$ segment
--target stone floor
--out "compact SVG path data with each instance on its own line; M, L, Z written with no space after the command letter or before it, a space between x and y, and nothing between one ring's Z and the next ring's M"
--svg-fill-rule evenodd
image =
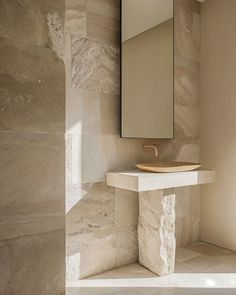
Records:
M137 263L116 269L82 280L69 284L67 290L67 295L206 295L236 295L236 253L228 250L200 242L186 247L177 249L175 273L164 277L159 277Z

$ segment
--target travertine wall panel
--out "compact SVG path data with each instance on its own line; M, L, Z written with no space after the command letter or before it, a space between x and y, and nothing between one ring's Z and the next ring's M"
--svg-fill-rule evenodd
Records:
M64 141L63 136L59 135L26 133L20 134L10 132L1 134L0 149L0 159L1 167L0 182L2 185L0 187L1 203L0 210L0 240L48 231L64 227L64 151Z
M52 48L52 41L50 37L48 22L48 15L56 14L61 21L60 21L63 25L64 21L65 5L64 1L43 0L39 1L35 0L2 0L1 3L0 17L1 21L0 26L0 36L8 38L19 41L19 40L26 45L40 46L45 48L50 47Z
M119 19L120 13L118 0L66 0L65 51L67 90L67 137L67 221L67 253L68 257L67 276L68 280L75 280L112 268L137 261L138 256L137 235L138 205L138 195L120 190L113 191L105 185L105 172L110 171L132 169L137 162L156 161L152 152L142 150L142 144L156 143L160 151L160 160L199 161L199 98L200 8L199 3L194 0L179 0L175 1L175 139L171 140L164 140L128 139L119 137L119 119L120 113L119 90ZM199 191L191 188L176 190L176 239L179 246L199 239Z
M199 141L200 133L200 100L199 96L200 80L200 4L194 0L175 0L175 66L174 70L175 76L175 122L174 159L180 161L189 161L198 162L200 151ZM200 192L198 187L190 187L186 188L179 188L175 190L176 198L176 242L177 246L185 245L191 242L199 240L200 208Z
M206 166L216 170L217 180L214 184L202 188L201 203L201 239L206 242L236 251L236 237L235 232L236 220L235 209L236 203L235 194L236 186L235 182L236 164L235 158L236 138L235 134L236 126L236 60L235 54L236 44L235 33L236 35L236 2L233 0L227 0L223 1L217 0L208 0L202 4L201 25L202 29L201 76L201 106L202 110L201 127L201 159Z
M8 295L15 294L23 295L28 294L41 294L39 295L55 294L59 295L64 294L64 282L65 278L64 257L63 253L65 252L64 233L64 229L60 230L41 234L36 234L8 240L0 242L0 270L1 274L0 283L0 294Z
M65 252L64 246L65 238L64 230L65 224L64 218L65 184L65 145L64 141L65 121L65 72L63 60L64 18L65 8L63 0L56 1L52 0L39 1L33 0L3 0L0 4L0 171L0 247L1 267L0 293L5 295L12 294L50 294L60 295L65 293L64 282L65 264L64 260Z

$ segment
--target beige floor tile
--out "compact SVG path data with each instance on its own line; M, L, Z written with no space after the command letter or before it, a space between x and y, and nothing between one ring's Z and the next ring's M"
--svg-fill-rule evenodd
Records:
M195 251L189 250L185 248L177 248L176 251L176 263L180 263L193 258L198 256L201 255L201 254Z
M126 279L133 278L147 278L158 277L153 273L151 272L147 269L143 267L139 264L138 263L134 263L129 265L112 270L108 271L108 272L91 277L88 278L91 279L104 279L108 278L112 279L117 279L128 278Z
M236 295L236 254L231 251L203 243L197 243L181 249L177 249L175 273L167 276L160 277L151 272L137 263L118 268L74 283L70 283L67 287L75 287L70 289L68 295L109 295L134 295L132 294L141 295Z
M67 288L67 292L66 295L143 295L144 293L140 292L141 291L137 288ZM149 293L145 293L147 295Z
M236 289L208 288L204 289L205 288L68 288L66 294L69 295L236 295Z
M198 253L210 256L219 256L229 254L233 254L234 252L230 250L218 247L214 245L208 244L203 242L199 242L197 243L191 244L186 247L185 248L190 250L198 252Z
M187 263L182 262L181 263L177 263L175 266L175 273L194 273L196 272L196 268L195 270L194 266L186 264Z
M222 262L222 256L216 256L200 255L184 262L186 264L193 267L195 270L195 272L199 272L200 273L204 272L208 272L208 270L221 264Z

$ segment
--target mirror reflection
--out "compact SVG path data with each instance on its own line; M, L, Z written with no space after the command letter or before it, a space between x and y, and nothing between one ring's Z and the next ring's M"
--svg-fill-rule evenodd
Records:
M173 32L173 0L122 0L121 33L122 42L121 49L121 84L122 92L121 103L122 107L121 114L121 137L146 138L173 138Z

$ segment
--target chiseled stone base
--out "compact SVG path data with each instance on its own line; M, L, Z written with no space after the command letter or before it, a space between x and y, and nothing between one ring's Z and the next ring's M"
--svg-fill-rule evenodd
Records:
M141 192L139 195L139 223L138 228L139 250L139 263L160 276L166 275L174 272L176 243L175 236L175 213L174 209L175 203L175 196L171 190L156 190L154 191Z

